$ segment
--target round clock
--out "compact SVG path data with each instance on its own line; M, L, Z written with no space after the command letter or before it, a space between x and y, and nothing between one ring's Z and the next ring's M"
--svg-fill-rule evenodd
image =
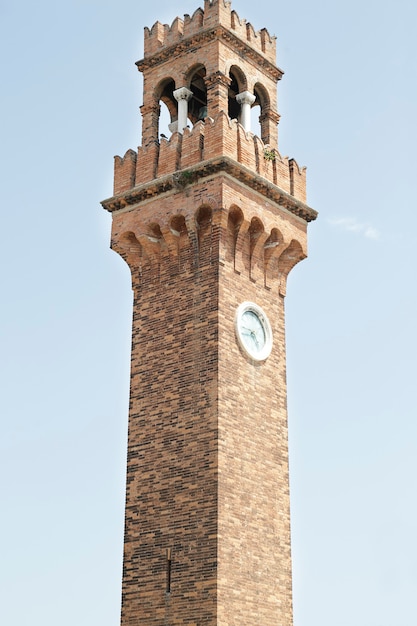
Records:
M255 303L246 301L241 304L236 311L235 324L236 335L240 346L243 350L252 360L261 361L265 360L270 355L272 348L272 330L268 319L262 308Z

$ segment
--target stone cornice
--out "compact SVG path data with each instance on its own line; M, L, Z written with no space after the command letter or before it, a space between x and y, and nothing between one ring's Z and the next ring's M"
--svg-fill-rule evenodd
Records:
M240 53L251 60L265 71L265 73L277 81L281 79L284 72L245 42L223 26L219 26L197 33L190 37L180 40L172 46L164 47L159 52L136 62L139 72L161 64L174 57L188 51L191 47L199 47L206 42L215 39L220 39L232 48L235 52Z
M315 210L248 168L228 157L223 156L203 161L192 167L158 178L136 187L124 193L102 201L103 208L110 212L114 212L130 206L139 204L154 197L168 192L182 190L199 181L220 173L225 173L264 196L286 210L307 222L315 220L318 214Z

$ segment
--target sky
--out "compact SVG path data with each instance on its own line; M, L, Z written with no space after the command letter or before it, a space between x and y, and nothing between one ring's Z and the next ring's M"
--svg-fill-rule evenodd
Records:
M143 57L143 27L192 13L201 5L193 1L145 3L131 0L0 1L0 56L2 87L0 122L2 190L0 268L1 277L0 344L0 623L15 626L111 626L119 623L132 299L128 267L109 247L111 218L99 203L112 195L113 157L140 144L141 77L133 63ZM307 166L308 204L320 212L317 221L309 224L309 256L289 276L286 302L294 608L294 626L414 626L417 622L417 452L416 356L417 352L416 243L417 47L415 31L417 4L412 0L352 0L348 3L327 0L286 2L235 0L231 6L258 29L265 27L277 37L277 64L286 72L278 87L280 152Z

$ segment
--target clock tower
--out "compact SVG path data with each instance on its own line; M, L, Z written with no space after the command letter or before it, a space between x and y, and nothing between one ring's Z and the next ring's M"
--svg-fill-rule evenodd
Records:
M306 256L306 224L317 216L305 201L305 169L278 152L277 82L283 75L275 63L276 43L265 28L257 32L223 0L205 0L204 7L166 26L158 22L145 31L144 58L136 64L144 76L141 147L115 159L114 195L101 204L113 214L112 247L125 259L131 271L134 296L121 626L192 626L292 626L292 604L286 390L284 299L288 272ZM169 131L162 128L161 108L170 116ZM257 128L250 129L254 111L257 115Z

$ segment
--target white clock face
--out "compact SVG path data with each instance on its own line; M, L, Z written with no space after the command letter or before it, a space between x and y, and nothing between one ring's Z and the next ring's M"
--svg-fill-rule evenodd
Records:
M243 350L252 360L261 361L265 360L270 354L272 347L272 330L268 319L261 307L251 302L243 302L238 308L236 313L235 324L236 333L239 344Z

